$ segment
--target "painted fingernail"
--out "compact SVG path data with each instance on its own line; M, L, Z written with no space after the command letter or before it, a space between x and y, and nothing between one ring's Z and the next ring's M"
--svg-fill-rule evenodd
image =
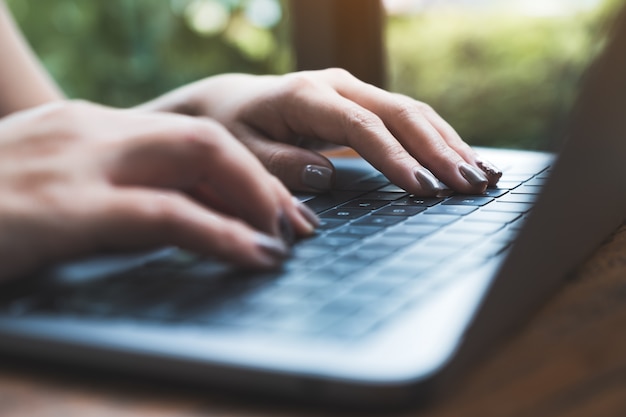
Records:
M496 166L492 163L486 160L479 156L476 159L476 163L480 168L487 176L489 181L489 185L493 186L496 185L499 180L502 176L502 171Z
M314 228L318 227L321 223L319 218L315 212L305 204L301 202L294 196L294 201L299 212L311 225L313 229Z
M425 195L437 195L442 189L438 181L435 177L428 169L421 167L414 169L414 174L422 189Z
M451 189L447 187L442 187L441 189L435 196L439 198L443 198L452 196L454 193L455 192Z
M255 243L261 250L264 256L260 261L267 266L276 266L279 264L290 255L290 249L282 240L262 233L257 232L255 235Z
M295 232L293 227L290 221L284 213L280 215L278 223L279 231L280 236L286 245L291 246L295 243Z
M464 162L458 165L458 169L461 174L472 186L484 188L488 185L488 180L484 173L480 171L476 168L469 164Z
M301 176L302 183L307 186L319 190L329 190L332 186L333 170L327 167L318 165L306 165L303 170Z

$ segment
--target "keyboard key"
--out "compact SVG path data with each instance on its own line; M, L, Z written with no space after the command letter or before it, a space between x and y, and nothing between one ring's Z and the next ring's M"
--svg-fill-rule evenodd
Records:
M356 253L350 252L350 253L342 255L338 258L337 258L335 262L351 265L353 266L355 270L368 265L376 260L368 256L360 256Z
M403 189L393 184L389 184L377 190L377 192L387 192L398 193L407 194L407 192Z
M532 209L533 205L529 203L517 203L505 202L501 203L498 201L493 202L495 203L490 204L483 209L483 211L488 211L509 212L522 214L527 212Z
M513 174L505 172L502 176L500 180L500 181L509 182L520 182L520 183L528 180L533 177L536 173L513 173Z
M522 183L523 182L515 181L504 181L500 180L497 185L499 189L505 189L510 190L515 188L521 185Z
M429 259L411 259L397 260L388 265L383 265L381 274L384 274L384 279L394 282L404 282L414 280L418 278L421 275L432 269L437 267L437 261ZM380 275L375 278L379 279Z
M505 194L510 191L508 189L496 188L487 188L487 189L483 195L485 196L497 198Z
M443 214L450 215L460 215L458 216L466 215L478 209L474 206L450 205L437 205L439 206L432 207L425 211L424 214L427 215Z
M341 219L321 218L320 221L319 225L317 228L318 231L331 230L335 229L346 224L348 224L347 223L349 219Z
M332 285L336 285L339 279L338 276L322 269L322 270L313 271L306 274L305 279L308 281L316 282L320 282L329 286Z
M375 191L362 196L363 199L379 200L388 201L394 201L399 199L407 195L406 193L387 192L383 192Z
M355 263L343 262L338 262L336 261L318 270L313 271L312 274L321 275L326 275L330 277L334 277L337 279L344 277L355 271L360 264Z
M541 190L542 190L543 186L540 186L524 184L512 191L511 190L511 194L532 194L536 195L540 194Z
M398 235L400 236L407 235L415 237L421 236L425 236L433 233L441 228L441 225L418 224L409 224L405 222L405 223L391 227L382 236L393 236Z
M382 278L376 281L368 281L358 284L349 290L349 295L365 296L369 296L373 300L377 298L380 298L390 293L395 290L399 287L398 283L394 282L391 280L386 280Z
M404 224L409 225L419 224L422 225L437 225L441 226L449 224L460 219L462 217L458 215L440 214L433 214L425 215L426 212L409 218Z
M406 217L400 216L395 216L371 215L365 217L358 220L353 223L354 225L377 226L390 226L398 223L406 219Z
M325 212L320 215L320 219L355 219L366 215L370 212L368 210L347 208L336 208L338 209L333 209Z
M449 205L472 206L483 206L493 201L495 199L490 197L476 196L453 196L448 199L441 204L444 205Z
M334 249L330 246L321 245L317 246L308 246L296 245L292 251L292 258L299 259L311 259L327 255Z
M375 210L383 207L388 204L388 201L382 200L375 200L357 199L344 204L339 208L350 208L370 210Z
M372 257L374 259L379 259L389 255L397 251L395 247L389 246L382 246L378 244L374 244L368 243L357 248L350 253L354 254L358 256Z
M393 248L387 247L382 247L379 245L364 245L352 250L343 256L350 256L366 260L370 262L374 262L390 255L395 252Z
M365 300L354 297L352 298L340 298L336 300L329 303L320 310L320 314L324 315L334 316L340 318L351 316L367 305L367 301L366 303Z
M538 195L530 194L515 194L512 192L499 198L498 201L500 203L533 203L536 199Z
M526 217L522 216L524 217L521 217L512 222L511 222L510 226L509 226L511 230L518 231L523 227Z
M504 227L504 223L494 222L484 222L478 221L474 222L468 221L461 221L463 222L458 222L450 227L451 228L446 229L445 233L475 234L483 235L484 236L492 234L498 231Z
M399 261L407 263L414 263L418 265L422 263L436 263L446 258L459 251L459 248L450 246L430 246L424 241L425 245L421 245L411 248L400 257Z
M301 248L313 247L317 248L322 247L339 248L348 246L359 241L359 237L355 236L351 237L347 236L334 237L329 235L314 237L304 241L300 245Z
M512 222L520 217L521 215L520 213L512 212L483 211L479 211L481 212L473 213L465 218L465 221L470 222L493 222L499 224L503 224Z
M533 178L524 183L524 185L531 186L544 186L547 181L545 178Z
M443 198L426 198L413 196L409 196L404 198L394 201L390 204L395 205L399 205L429 207L433 206L443 201Z
M366 179L346 186L345 189L352 191L360 191L364 192L373 191L378 189L384 186L389 184L389 181L383 178L379 179L374 178L370 179ZM340 185L338 189L343 189Z
M479 240L483 239L483 236L472 234L440 233L424 242L425 244L432 248L433 247L458 248L459 249L465 247L478 241Z
M471 252L473 256L485 259L488 259L497 255L506 249L509 245L508 243L500 241L501 242L489 242L477 248Z
M367 244L388 246L396 247L400 248L405 247L415 242L417 240L414 238L406 235L400 236L390 236L383 235L373 238L367 242L369 243Z
M493 235L492 240L495 242L507 243L511 243L514 241L518 234L518 230L515 230L510 228L506 228Z
M412 216L426 210L426 207L412 206L388 206L374 212L373 215L378 215L401 216L407 217Z
M329 236L361 236L359 237L369 236L373 235L385 229L381 226L369 226L357 225L351 224L338 229L330 233Z
M347 202L361 195L361 192L355 191L356 192L348 191L334 191L319 195L314 198L307 200L305 204L310 208L317 213L321 212Z

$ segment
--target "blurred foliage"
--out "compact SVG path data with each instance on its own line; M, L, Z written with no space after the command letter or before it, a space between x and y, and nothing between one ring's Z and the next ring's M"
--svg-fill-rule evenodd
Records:
M188 82L223 72L283 73L293 69L289 32L289 17L283 0L7 0L18 22L46 66L70 97L80 97L115 106L131 106ZM544 18L465 12L461 9L388 17L387 32L391 88L432 104L471 144L528 148L548 148L575 95L578 80L599 42L598 29L603 18L619 4L619 0L609 0L598 10L559 17Z
M286 72L292 68L287 19L280 19L271 27L262 27L254 24L247 15L255 5L277 5L279 13L285 9L278 0L117 0L95 1L83 0L7 0L10 8L34 49L69 97L79 97L115 106L130 106L154 97L172 88L210 75L227 72L244 72L258 74ZM211 20L211 16L225 19L224 22Z
M608 1L596 10L557 17L533 17L508 14L465 13L449 10L410 16L390 17L387 32L387 43L391 89L410 95L430 104L469 142L474 145L543 149L556 147L559 132L576 95L579 79L604 40L603 23L614 11L619 1Z

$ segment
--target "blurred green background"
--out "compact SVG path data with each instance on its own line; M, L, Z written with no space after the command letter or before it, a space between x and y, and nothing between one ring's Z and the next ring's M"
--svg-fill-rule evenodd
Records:
M469 143L479 145L542 149L552 147L559 127L573 100L580 75L602 40L602 22L613 13L620 2L616 0L533 0L504 2L495 0L385 0L388 12L386 35L388 58L389 88L429 103L447 119ZM68 95L122 107L134 105L190 81L223 72L282 73L295 69L291 50L288 6L285 0L7 0L18 22L41 59Z

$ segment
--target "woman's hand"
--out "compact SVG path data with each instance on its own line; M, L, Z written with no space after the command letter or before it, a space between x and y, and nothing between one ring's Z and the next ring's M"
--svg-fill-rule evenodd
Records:
M143 109L179 112L195 116L208 116L220 122L252 150L272 173L278 177L291 189L305 191L330 189L332 182L333 167L327 159L317 153L297 146L310 140L320 140L328 143L352 147L393 182L408 191L422 196L435 195L441 191L438 179L454 190L465 193L482 193L488 185L495 185L502 173L490 163L481 159L437 113L427 105L402 95L390 93L358 80L344 70L330 69L321 71L294 73L282 76L256 76L233 74L214 77L186 86L144 105Z
M140 250L172 245L250 267L274 267L289 253L285 241L293 238L292 234L311 234L316 218L294 199L279 181L267 172L254 156L221 126L212 121L171 114L143 113L127 110L114 110L85 103L57 103L18 113L0 121L0 279L20 276L55 261L102 251Z

